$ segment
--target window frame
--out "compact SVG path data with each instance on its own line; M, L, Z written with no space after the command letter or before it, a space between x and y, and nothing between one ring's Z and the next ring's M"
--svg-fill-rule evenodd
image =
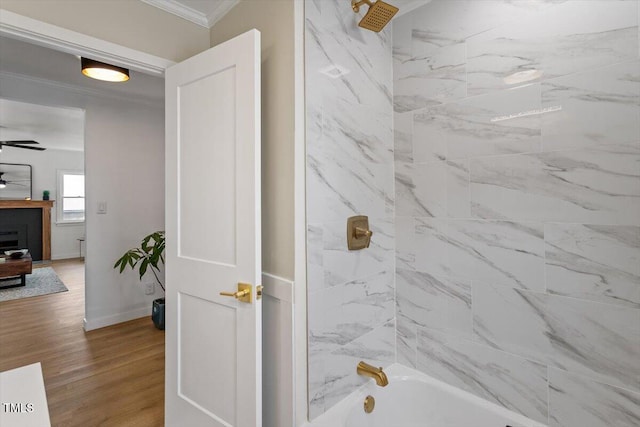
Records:
M56 224L61 225L69 224L69 225L86 223L86 186L85 189L85 193L83 197L85 204L84 213L85 215L83 220L79 220L75 219L71 220L65 220L64 217L63 207L64 203L64 175L79 175L86 179L84 170L79 170L57 169L57 187L56 214Z

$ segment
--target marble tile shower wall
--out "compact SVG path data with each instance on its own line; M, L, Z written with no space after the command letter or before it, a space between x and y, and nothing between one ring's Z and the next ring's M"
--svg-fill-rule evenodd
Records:
M391 27L378 34L357 27L358 16L353 13L349 0L305 0L305 32L307 175L308 337L309 407L311 419L317 417L365 381L354 372L359 359L383 366L395 360L394 250L394 187L392 71ZM348 252L346 242L346 221L349 216L369 215L371 228L374 233L370 249Z
M638 1L599 0L581 1L487 1L435 0L393 22L396 263L396 312L398 361L551 426L574 427L640 426L640 67L638 23L640 16Z

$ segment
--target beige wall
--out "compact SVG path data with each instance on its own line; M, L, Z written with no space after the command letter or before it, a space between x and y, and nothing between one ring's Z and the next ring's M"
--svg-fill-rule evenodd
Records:
M262 205L262 235L263 271L288 279L293 280L294 272L294 0L277 0L267 1L243 0L237 5L211 29L211 45L214 46L253 28L258 29L261 33L262 51L262 184L263 188Z
M207 49L209 45L209 30L205 28L146 4L138 0L2 0L0 4L1 8L35 19L141 51L175 61L180 61Z

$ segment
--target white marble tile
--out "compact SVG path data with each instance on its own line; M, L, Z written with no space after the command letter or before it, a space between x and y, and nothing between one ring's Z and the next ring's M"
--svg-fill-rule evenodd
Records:
M412 58L412 20L413 18L411 14L405 14L401 16L396 15L391 23L392 27L392 52L394 63L394 68L403 61Z
M433 109L414 113L413 118L413 136L412 140L413 152L413 162L431 162L445 160L447 156L448 127L438 126L434 123L439 117L434 115Z
M542 83L542 104L543 108L561 107L561 110L542 115L542 143L544 151L561 149L586 147L603 144L640 142L640 62L632 61L549 80Z
M378 164L390 164L393 160L393 112L384 106L380 108L369 108L341 100L325 97L323 101L323 137L320 149L327 155L340 159L357 162L368 162Z
M324 1L320 4L321 10L321 19L306 17L305 22L305 67L307 75L307 87L314 85L319 86L325 96L361 105L377 108L391 104L392 79L391 46L389 38L390 29L377 33L363 30L357 26L355 16L348 2Z
M403 239L398 239L397 246L402 249L403 253L407 253L410 260L413 256L413 263L408 267L411 269L427 272L435 276L442 277L456 277L450 268L449 256L450 244L447 233L447 220L434 218L415 218L413 224L413 232L411 236L402 236ZM401 267L397 264L397 268Z
M547 306L547 321L550 332L549 338L552 348L550 365L586 375L598 381L630 388L640 392L640 310L556 296L549 296Z
M447 216L451 218L471 218L471 200L469 174L469 160L456 160L454 161L447 161L446 189L447 197Z
M578 426L601 427L631 427L640 425L640 393L595 382L583 377L553 368L549 368L549 427L571 427Z
M549 293L631 307L640 308L640 226L619 226L568 224L545 224L546 255L546 279Z
M490 345L552 366L587 375L595 380L640 390L640 310L593 302L483 284L473 282L473 303L474 329L478 338Z
M382 327L394 317L394 222L394 135L393 126L391 25L379 33L364 30L356 26L362 14L354 14L348 1L330 0L305 0L305 89L307 113L306 139L307 145L308 317L309 368L314 370L309 379L309 411L312 418L326 411L341 397L352 391L360 379L354 378L355 362L348 373L344 368L345 351L357 348L363 353L375 354L379 346L391 347L389 360L395 360L395 323ZM368 214L374 234L370 248L362 251L348 251L346 243L346 218L357 214ZM407 147L411 151L411 131L409 127ZM397 134L399 144L403 135Z
M640 160L640 144L631 144L602 146L582 150L495 157L472 160L470 166L472 202L472 216L487 218L506 218L518 220L550 221L609 224L637 224L640 217L640 170L637 165Z
M632 59L637 59L638 45L636 3L629 1L586 0L566 2L514 21L510 24L495 28L467 39L468 95L480 94L509 87L504 79L514 74L529 70L535 70L541 73L541 78L545 80Z
M322 225L314 224L308 224L307 229L307 286L308 292L313 292L325 288L325 282L323 262L323 251L324 247L323 238L323 232Z
M434 52L427 56L415 56L402 61L395 60L394 68L393 98L395 111L402 112L417 110L435 104L442 103L465 97L467 88L465 62L466 50L463 42Z
M515 2L495 0L435 0L411 12L413 19L413 41L412 50L414 55L425 55L443 47L450 46L461 42L473 35L478 34L499 26L506 22L511 22L519 18L546 7L548 2L532 1L519 1Z
M322 351L329 350L333 351L337 347L345 345L367 333L376 327L391 320L395 316L394 297L393 272L385 271L362 280L358 280L309 294L310 307L309 330L312 336L310 342L317 343Z
M315 223L341 219L357 214L364 213L370 216L385 217L393 214L393 140L391 111L380 112L341 101L328 101L325 98L324 109L323 138L316 144L307 144L307 158L309 181L307 188L309 192L307 206L315 208L309 211L308 220Z
M323 353L316 351L309 351L307 360L308 364L308 376L307 380L309 396L309 415L310 419L315 418L325 412L324 389L328 369L325 365L326 358ZM309 350L313 349L310 345Z
M416 250L415 227L415 221L413 217L395 217L395 232L396 242L395 258L396 268L415 269L415 256Z
M401 218L396 220L396 264L397 268L426 272L437 277L447 277L465 280L481 280L505 286L545 291L543 226L538 223L518 223L506 221L451 220L424 218Z
M454 338L438 332L420 328L418 332L418 369L436 378L512 410L523 414L537 421L546 422L547 418L547 370L545 366L530 361L468 340Z
M549 330L546 320L546 312L547 296L541 293L525 292L502 286L473 281L473 318L474 330L478 339L493 347L528 358L543 364L548 364L551 349L547 334Z
M471 336L473 331L472 324L471 299L471 286L470 282L439 277L437 278L427 273L409 270L396 269L396 314L418 326L439 330L452 334L462 336Z
M368 277L376 273L393 269L395 244L394 223L391 219L369 217L369 227L373 233L369 248L355 251L347 250L346 219L340 221L326 222L323 226L323 265L325 277L325 288Z
M397 362L407 366L416 368L417 348L417 325L409 319L405 318L398 313L396 313L396 342Z
M525 289L544 291L544 239L542 223L520 223L499 221L449 220L447 230L449 267L457 276L480 281Z
M394 121L393 125L394 131L394 161L409 163L413 162L413 148L412 144L413 136L413 113L407 113L402 114L398 113L394 113Z
M446 217L447 209L447 197L445 184L447 176L447 164L443 162L419 163L409 163L395 162L395 169L396 214L400 216Z
M540 151L541 141L541 117L537 115L507 118L524 112L540 109L540 87L538 84L512 90L501 91L481 96L469 98L444 105L430 108L415 117L414 152L423 144L427 153L432 153L431 157L455 159L468 158L487 155L508 154Z

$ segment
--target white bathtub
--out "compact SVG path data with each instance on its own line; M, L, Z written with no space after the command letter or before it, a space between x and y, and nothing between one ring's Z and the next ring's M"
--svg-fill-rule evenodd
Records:
M399 364L394 364L385 369L390 384L383 388L378 386L371 380L307 426L311 427L506 427L547 427L547 426L449 385L412 369ZM367 394L375 397L375 408L371 414L364 413L363 403Z

